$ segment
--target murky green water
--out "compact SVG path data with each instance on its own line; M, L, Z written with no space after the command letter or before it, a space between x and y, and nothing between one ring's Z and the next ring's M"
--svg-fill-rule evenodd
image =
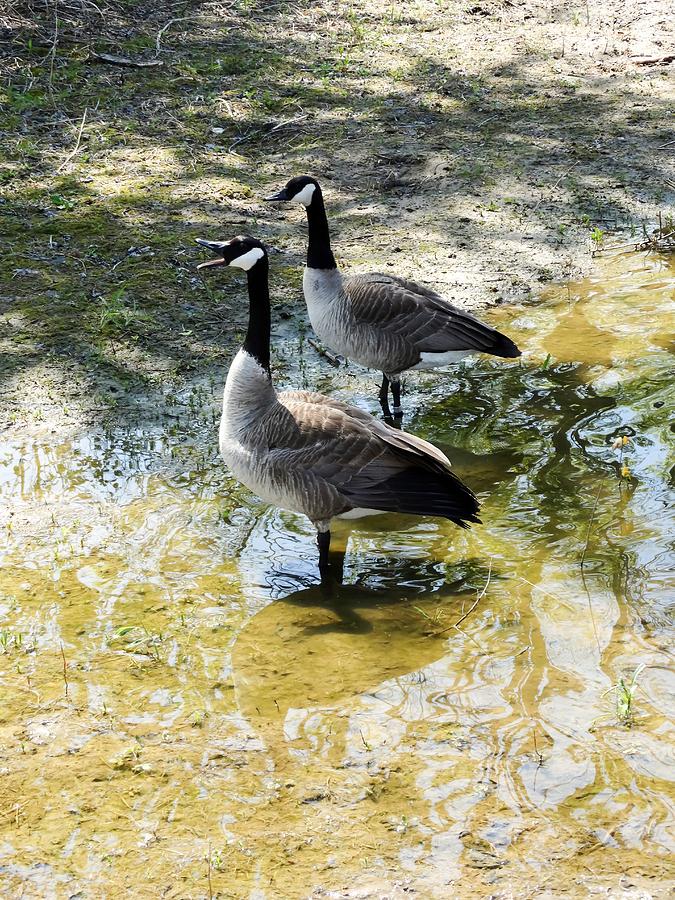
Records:
M423 897L585 894L591 887L666 892L673 820L673 678L666 618L673 594L668 543L672 530L672 394L673 270L663 261L633 256L616 261L594 278L552 293L544 302L495 315L527 351L520 365L479 359L450 377L431 375L409 380L406 427L442 446L483 500L484 525L463 534L446 522L390 516L339 525L334 540L347 544L346 583L331 605L317 586L315 541L308 522L265 506L231 482L217 459L212 409L161 426L82 433L66 441L7 439L0 447L0 768L0 876L6 896L264 897L399 896L408 886ZM308 347L304 367L290 373L367 405L375 382L353 369L318 373ZM639 669L631 710L615 686ZM621 451L611 446L623 435L631 439Z

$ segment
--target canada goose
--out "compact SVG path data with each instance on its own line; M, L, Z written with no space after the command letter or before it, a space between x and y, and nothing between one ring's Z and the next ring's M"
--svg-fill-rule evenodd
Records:
M391 385L395 414L400 414L400 374L409 369L428 369L446 365L477 351L508 358L521 356L520 350L510 339L470 314L452 305L430 289L400 277L376 273L341 276L331 250L329 230L321 188L317 180L306 175L292 178L283 189L264 200L298 202L306 206L308 225L308 249L303 285L310 321L315 332L332 350L368 367L382 370L383 378L379 398L385 415L389 415L388 394Z
M199 265L202 269L222 265L235 266L248 272L249 320L245 341L230 366L224 391L219 437L220 452L236 478L269 503L306 515L316 526L322 579L328 574L329 528L333 517L354 518L371 513L393 511L446 517L461 527L479 521L477 497L450 470L448 458L432 444L387 425L368 413L318 393L300 390L276 394L270 372L270 303L268 285L268 257L264 243L252 237L239 236L229 241L215 242L198 239L198 243L216 253L215 259Z

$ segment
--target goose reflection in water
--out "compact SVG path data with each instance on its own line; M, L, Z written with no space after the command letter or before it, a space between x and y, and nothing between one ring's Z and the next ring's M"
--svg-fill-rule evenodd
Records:
M412 560L396 564L376 590L360 584L311 585L292 592L259 610L240 633L232 652L233 679L240 712L259 730L270 750L285 740L285 723L290 713L338 707L365 693L396 683L398 693L430 692L421 670L444 656L452 625L476 597L467 584L485 582L488 569L481 563L465 562L453 583L448 584L431 563Z

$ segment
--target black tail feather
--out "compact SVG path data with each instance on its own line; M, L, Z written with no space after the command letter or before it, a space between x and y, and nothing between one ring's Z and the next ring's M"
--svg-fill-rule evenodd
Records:
M493 346L487 352L499 357L508 358L516 358L521 356L521 351L511 339L499 332L495 332L495 340Z
M348 499L356 506L385 511L408 513L419 515L446 517L461 527L469 527L470 523L480 523L478 516L480 505L474 494L453 472L440 473L416 466L405 469L381 482L353 494L344 492Z
M515 358L521 356L521 351L511 339L490 326L480 321L470 314L455 312L435 334L425 334L418 345L421 352L443 352L451 350L472 350L507 358Z

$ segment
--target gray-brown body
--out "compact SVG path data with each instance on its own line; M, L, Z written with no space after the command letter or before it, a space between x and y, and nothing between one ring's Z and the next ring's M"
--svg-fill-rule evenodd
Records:
M368 511L395 511L444 516L461 525L477 520L478 503L469 489L450 471L450 464L444 454L428 442L384 424L366 412L315 392L296 391L277 394L268 373L243 349L233 361L225 387L219 441L221 454L235 476L267 502L305 515L323 532L332 518Z
M312 327L330 349L368 367L378 369L391 378L408 369L433 368L456 361L474 352L483 352L512 357L520 355L518 349L508 338L468 313L453 306L433 291L414 282L394 276L375 273L343 277L337 269L317 269L306 267L304 271L303 288Z

